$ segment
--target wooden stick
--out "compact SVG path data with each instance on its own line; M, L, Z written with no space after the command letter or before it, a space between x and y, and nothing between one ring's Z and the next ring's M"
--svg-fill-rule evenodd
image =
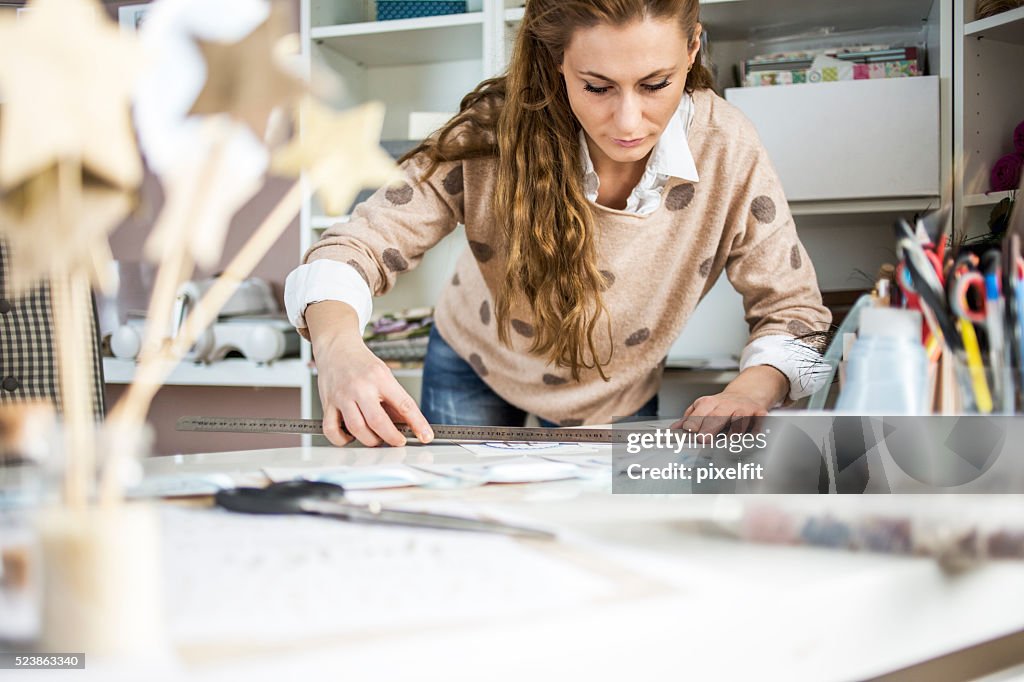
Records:
M187 246L176 244L161 261L157 274L148 310L138 361L145 362L146 358L159 352L168 335L171 316L178 289L183 281L190 276L195 266L187 250Z
M91 332L91 326L85 312L89 294L88 278L82 268L71 264L70 269L61 268L51 274L51 311L53 318L61 402L63 412L66 477L65 482L65 501L69 507L82 508L87 504L91 489L95 459L95 448L91 396L93 383L90 344L85 343ZM80 161L67 159L58 163L58 203L60 219L65 228L62 232L69 235L80 211L82 190Z

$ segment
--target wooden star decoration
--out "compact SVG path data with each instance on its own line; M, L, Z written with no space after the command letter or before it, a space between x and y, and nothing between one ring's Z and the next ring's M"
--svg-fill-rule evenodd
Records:
M0 189L10 189L47 170L62 159L79 160L84 168L101 180L124 189L137 187L143 176L130 116L130 93L140 60L138 48L106 18L103 8L94 0L35 0L29 4L31 11L18 20L0 15L0 92L6 108L0 129Z
M307 98L300 108L301 131L288 145L277 152L272 160L272 170L281 174L298 175L305 171L327 214L340 215L347 211L360 189L381 187L399 179L400 175L392 159L379 145L384 116L384 105L375 101L345 112L336 112Z
M269 118L274 109L300 97L307 90L302 82L282 69L276 58L276 45L287 32L286 11L279 2L271 2L268 19L238 42L230 43L196 40L207 67L207 80L189 113L195 115L226 113L247 125L260 140L264 137Z
M6 242L10 256L8 260L7 284L14 297L24 293L56 272L66 273L73 272L82 273L101 291L112 293L115 284L111 276L112 257L107 237L110 231L119 224L132 209L135 197L133 193L113 187L88 175L82 179L81 193L77 201L76 220L73 226L67 226L61 215L59 194L58 169L54 166L0 197L0 234Z

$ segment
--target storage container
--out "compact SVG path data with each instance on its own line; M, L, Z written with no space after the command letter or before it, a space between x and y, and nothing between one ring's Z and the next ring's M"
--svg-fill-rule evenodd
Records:
M379 21L463 13L467 11L467 2L463 0L377 0L377 20Z
M753 88L726 89L726 99L740 108L755 125L775 167L790 201L815 201L936 196L940 194L939 77L914 77L910 78L848 81Z

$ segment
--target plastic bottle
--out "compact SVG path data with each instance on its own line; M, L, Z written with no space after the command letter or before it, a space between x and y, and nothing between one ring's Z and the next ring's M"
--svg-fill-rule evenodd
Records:
M836 410L857 414L916 415L928 413L928 368L926 352L921 342L922 318L920 312L893 308L875 307L866 309L861 313L859 334L851 349L847 362L846 381L836 406Z

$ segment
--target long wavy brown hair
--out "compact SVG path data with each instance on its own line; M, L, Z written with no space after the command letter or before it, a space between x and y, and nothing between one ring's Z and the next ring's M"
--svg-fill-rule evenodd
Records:
M676 20L693 44L699 19L699 0L528 0L506 74L482 82L462 100L459 113L438 132L403 157L401 162L420 154L428 159L427 177L443 162L497 156L497 179L492 211L505 239L506 276L495 296L495 317L501 342L510 345L510 310L520 295L531 304L535 332L530 352L547 358L558 366L568 368L576 381L582 369L595 369L607 381L604 369L612 357L599 358L594 334L602 315L610 326L600 292L607 285L596 263L596 227L590 204L586 198L580 161L579 123L570 106L564 79L558 68L574 31L603 24L621 25L647 18ZM713 77L698 54L685 84L686 92L714 87Z

